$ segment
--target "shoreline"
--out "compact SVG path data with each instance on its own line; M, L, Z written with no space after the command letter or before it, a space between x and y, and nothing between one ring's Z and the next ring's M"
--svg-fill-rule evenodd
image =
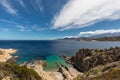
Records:
M62 80L67 79L68 80L72 80L76 77L78 77L76 76L84 73L81 73L76 69L72 66L65 66L61 64L62 65L59 65L58 69L54 70L46 70L44 69L47 64L45 60L34 60L34 61L27 63L29 62L26 62L20 65L21 66L22 66L26 65L28 69L29 68L32 69L38 73L42 78L44 80Z
M70 80L72 77L72 79L76 77L78 76L73 75L72 72L73 71L78 73L73 73L77 75L78 75L79 72L75 69L72 67L63 66L62 64L60 65L59 63L59 67L57 69L49 70L45 70L45 65L46 67L47 63L45 60L37 60L39 59L35 60L27 62L27 61L21 64L18 65L21 66L28 66L26 67L32 69L36 72L37 72L40 77L42 77L42 80L64 80L67 76L68 80ZM15 57L11 54L14 54L18 52L18 50L10 48L11 49L4 49L0 48L0 53L1 51L0 58L0 62L5 63L9 62L12 63L10 62L15 63L10 59L12 59ZM66 67L69 69L68 71L66 68ZM72 73L73 76L71 76ZM63 76L67 75L66 76L66 77ZM71 72L69 71L72 70Z
M29 61L27 61L21 64L18 65L21 66L25 66L29 69L31 69L35 71L42 79L43 80L74 80L90 80L96 78L100 76L104 78L104 76L102 75L107 74L109 77L109 73L112 73L112 77L115 72L115 75L117 71L120 71L120 47L114 47L116 48L110 47L112 48L104 49L82 49L78 50L78 52L72 56L70 57L64 56L66 55L60 56L58 57L60 57L66 61L66 63L73 65L71 66L66 66L61 64L61 63L57 65L58 67L58 69L54 70L45 70L45 68L47 64L46 60L42 60L38 59L27 62ZM1 55L5 54L6 55L12 56L12 54L14 54L19 50L11 49L0 49L0 50L2 53ZM10 59L11 57L9 59L9 56L6 60L6 61ZM113 74L111 71L111 70L115 71ZM4 60L3 62L5 62ZM98 74L95 74L96 73Z
M15 49L9 48L10 49L6 49L0 48L0 62L6 62L13 58L13 57L16 58L18 57L16 56L12 56L12 54L15 54L19 51Z

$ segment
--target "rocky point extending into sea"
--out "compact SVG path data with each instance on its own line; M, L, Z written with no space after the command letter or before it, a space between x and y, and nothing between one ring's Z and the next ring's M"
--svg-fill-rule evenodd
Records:
M5 62L13 58L12 54L14 54L19 50L13 49L1 49L0 47L0 62ZM14 56L14 58L16 57L18 56Z

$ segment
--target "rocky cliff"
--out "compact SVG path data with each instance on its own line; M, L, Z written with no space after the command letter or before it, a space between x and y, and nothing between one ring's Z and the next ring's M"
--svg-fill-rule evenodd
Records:
M68 60L69 62L69 63L73 64L73 66L77 68L79 71L84 72L91 70L90 69L100 65L104 65L108 63L111 63L116 61L120 61L120 47L115 47L117 48L111 48L102 50L94 49L81 49L72 57Z
M73 79L76 80L120 80L120 47L118 47L112 48L112 47L108 49L102 49L104 50L100 49L80 49L74 56L70 57L62 56L66 61L67 63L71 64L77 69L81 72L83 72L83 74L79 74L76 78Z
M84 75L79 75L73 80L120 80L120 61L115 61L117 62L113 62L105 65L100 65L95 67L84 73Z

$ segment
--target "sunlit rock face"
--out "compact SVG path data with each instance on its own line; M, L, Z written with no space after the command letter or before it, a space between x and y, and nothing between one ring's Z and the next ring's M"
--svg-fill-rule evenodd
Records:
M1 49L0 47L0 62L5 62L12 58L12 54L14 54L19 50L13 49Z

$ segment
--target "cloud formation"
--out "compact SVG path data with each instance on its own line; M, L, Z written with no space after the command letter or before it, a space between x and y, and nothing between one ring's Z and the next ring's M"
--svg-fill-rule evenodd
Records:
M14 15L18 15L17 12L17 10L13 8L13 7L9 2L8 0L2 0L1 2L0 0L0 4L4 7L7 12Z
M38 7L38 9L41 13L43 10L42 1L40 0L36 0L36 3Z
M43 12L43 9L42 0L33 0L35 1L31 0L31 3L34 9L37 11Z
M20 25L16 25L17 27L17 29L18 27L20 31L26 31L26 27Z
M72 29L81 28L92 25L92 24L105 20L113 20L120 19L120 0L69 0L69 1L63 8L58 15L55 16L53 22L53 27L51 28L56 29L65 30Z
M24 3L23 0L17 0L22 7L25 8L26 8Z
M30 28L33 30L38 31L42 31L46 29L38 26L38 25L34 25Z
M43 28L37 25L36 24L28 27L29 26L24 26L18 23L11 21L3 19L0 19L1 22L3 22L7 23L12 24L18 28L19 30L23 32L24 31L34 31L32 30L37 31L42 31L47 29L45 28ZM2 31L7 31L7 29L0 29Z
M15 24L19 24L18 23L11 21L3 19L0 19L0 21L7 23L13 24L17 25Z
M86 37L98 35L110 33L112 34L115 33L120 33L120 29L111 29L109 30L97 30L93 31L81 32L76 36L81 37Z

